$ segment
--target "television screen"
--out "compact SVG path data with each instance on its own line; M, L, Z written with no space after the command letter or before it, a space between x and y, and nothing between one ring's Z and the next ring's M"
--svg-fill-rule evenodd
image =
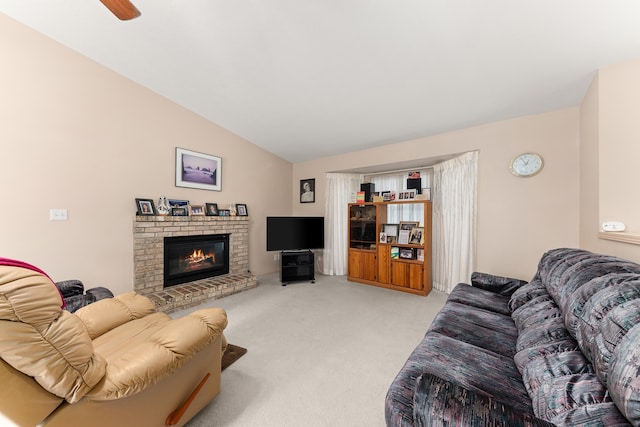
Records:
M316 249L324 248L324 217L267 217L266 225L267 229L266 233L267 237L267 251L299 250Z

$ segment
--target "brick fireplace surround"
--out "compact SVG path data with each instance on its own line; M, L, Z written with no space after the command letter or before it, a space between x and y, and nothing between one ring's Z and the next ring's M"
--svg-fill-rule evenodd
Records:
M168 313L201 304L207 301L216 299L256 287L257 278L249 272L248 251L248 234L249 218L245 216L218 217L214 216L136 216L134 222L134 290L139 293L148 297L155 303L158 310ZM185 236L230 233L229 274L222 275L163 288L164 260L164 237Z

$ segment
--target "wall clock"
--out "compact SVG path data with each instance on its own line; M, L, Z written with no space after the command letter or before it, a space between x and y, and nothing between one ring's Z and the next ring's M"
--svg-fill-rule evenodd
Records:
M528 177L538 174L543 167L544 162L541 156L535 153L523 153L513 159L510 164L510 172L516 176L523 177Z

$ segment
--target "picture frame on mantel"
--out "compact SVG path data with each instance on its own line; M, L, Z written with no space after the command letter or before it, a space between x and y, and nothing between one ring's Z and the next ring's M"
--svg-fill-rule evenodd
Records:
M222 158L181 148L176 148L176 186L215 191L221 191L221 168Z
M148 199L136 198L137 215L147 215L152 216L157 215L157 211L154 203L152 199Z

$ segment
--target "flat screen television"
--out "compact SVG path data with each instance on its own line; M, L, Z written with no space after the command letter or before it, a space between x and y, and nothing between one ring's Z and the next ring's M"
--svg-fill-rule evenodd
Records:
M266 232L267 240L266 245L267 251L275 251L298 250L320 249L324 248L324 217L298 217L294 216L284 217L267 217L266 226Z

